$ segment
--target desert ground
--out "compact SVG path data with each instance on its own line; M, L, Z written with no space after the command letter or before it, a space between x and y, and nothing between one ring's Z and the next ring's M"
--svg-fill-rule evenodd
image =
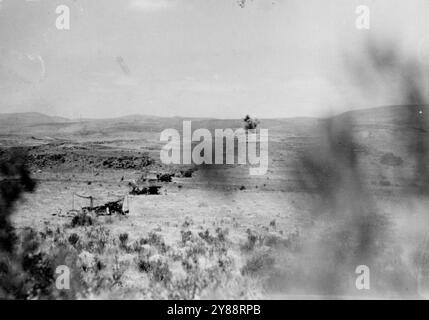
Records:
M12 149L25 150L28 169L36 183L35 191L24 193L14 206L10 221L18 237L16 246L30 265L20 264L30 277L13 292L23 298L63 298L200 299L355 298L429 298L429 263L427 161L428 132L425 128L427 108L423 106L391 106L350 112L326 118L261 119L259 127L269 129L269 167L266 175L250 177L247 165L182 166L162 164L158 156L163 143L159 141L160 132L168 127L180 130L183 120L192 120L192 129L239 128L243 126L242 120L163 118L138 115L112 119L84 119L74 120L33 113L0 115L0 144L2 158ZM171 181L157 182L161 187L159 194L132 194L133 186L143 184L146 176L153 174L172 174ZM75 195L94 198L94 206L101 206L109 202L126 199L128 212L83 213L82 208L89 206L89 200ZM62 291L55 288L55 267L64 264L71 269L71 289ZM355 271L358 265L367 265L372 273L370 290L359 290L355 284L358 275Z

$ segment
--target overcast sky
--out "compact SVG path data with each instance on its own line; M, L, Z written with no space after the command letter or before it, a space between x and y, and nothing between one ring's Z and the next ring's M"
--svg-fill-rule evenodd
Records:
M369 39L389 39L412 60L429 54L429 1L425 0L324 0L247 0L243 9L236 0L76 0L72 1L36 0L0 0L0 112L15 112L34 111L69 117L113 117L130 114L144 114L166 116L193 116L227 118L241 117L247 113L260 118L272 117L315 116L351 109L401 103L394 94L370 95L358 90L349 69L345 65L345 56L364 59L365 42ZM67 4L71 10L71 31L61 31L55 28L56 5ZM368 5L371 11L371 30L359 30L355 28L356 6Z

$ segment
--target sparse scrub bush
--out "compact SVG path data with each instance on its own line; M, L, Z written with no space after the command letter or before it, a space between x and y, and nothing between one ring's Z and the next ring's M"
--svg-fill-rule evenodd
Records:
M275 234L267 234L263 239L263 244L269 247L274 247L283 246L287 247L289 246L289 242L288 239L284 239Z
M10 294L7 298L30 299L60 299L64 298L68 299L77 297L79 292L84 292L83 285L79 280L79 271L75 272L77 270L75 262L77 258L74 248L70 246L65 235L61 241L57 240L56 233L47 233L52 236L47 237L45 232L36 233L33 229L27 228L21 232L16 244L16 258L13 262L9 259L9 264L4 268L0 278L1 283L4 284L3 277L12 279L8 290ZM65 265L70 267L74 275L70 290L62 291L55 290L55 270L58 265Z
M69 236L68 240L71 245L75 246L79 240L79 236L75 233L73 233Z
M287 248L292 250L296 250L300 247L299 237L299 233L300 232L296 231L288 235L285 239L280 232L278 234L265 230L263 234L257 234L249 229L247 231L247 241L241 245L241 250L244 252L250 252L257 248L264 246L275 248Z
M209 244L216 244L222 242L223 242L226 240L226 236L228 233L227 229L217 228L216 231L216 236L213 236L211 235L209 230L207 228L205 232L202 232L198 233L199 236Z
M188 231L181 230L181 241L183 245L187 243L187 242L191 240L192 236L192 232L188 230Z
M242 274L246 275L247 274L255 276L265 274L267 274L270 269L274 266L275 260L269 252L262 251L258 251L248 259L246 263L242 269Z
M134 241L131 246L131 250L134 252L138 253L142 250L142 246L139 241Z
M226 238L227 230L218 228L213 236L209 230L195 234L189 230L181 230L181 238L178 244L178 248L166 247L166 251L163 252L159 250L159 241L154 241L149 245L147 240L145 246L150 246L139 252L136 262L138 269L143 273L147 274L153 285L151 285L152 294L158 297L174 299L194 299L206 295L210 295L214 290L227 286L229 280L234 277L242 277L239 269L237 269L233 277L233 272L235 265L234 260L229 252L228 243ZM238 296L243 293L237 293Z
M211 244L215 242L215 237L211 236L209 231L207 228L205 232L200 232L198 233L199 237L206 241L209 244ZM189 233L191 233L190 230Z
M112 284L115 285L121 285L121 280L124 274L127 267L126 263L123 262L119 260L118 256L115 256L113 265L112 270Z
M187 228L191 226L192 224L193 226L193 222L191 218L187 217L186 216L184 223L182 224L182 228Z
M71 225L72 228L79 226L92 226L93 224L92 218L84 212L80 212L72 218Z
M219 227L216 229L217 239L218 241L222 242L226 241L226 238L229 232L228 229L223 229Z
M392 166L400 166L403 164L403 160L401 157L397 156L396 157L393 153L389 152L390 153L386 153L381 157L380 162L385 165Z
M119 235L120 247L121 249L126 250L127 250L128 246L127 247L128 241L128 237L129 237L127 233L123 233Z
M214 292L223 292L223 288L230 288L232 283L249 283L248 279L240 273L240 267L232 255L227 229L221 228L194 233L190 228L193 224L192 218L186 217L181 230L181 238L174 247L167 245L162 236L156 232L151 232L146 236L131 243L127 232L114 237L107 228L94 221L88 214L81 213L72 218L71 222L61 227L53 227L47 223L40 233L30 228L22 230L14 237L10 236L16 232L10 227L11 233L8 238L14 249L13 258L0 256L0 297L5 298L36 299L64 299L124 297L132 297L137 293L144 298L192 299L209 296ZM58 291L55 285L56 269L60 264L70 267L70 290ZM235 288L230 298L239 298L245 296L242 291ZM135 291L126 292L131 282ZM145 280L135 281L135 274L140 276Z
M245 251L252 251L255 247L257 243L261 241L260 236L257 235L249 229L247 229L247 240L241 247L242 250Z
M147 254L139 255L138 262L139 270L143 272L148 273L153 280L159 282L168 283L171 279L172 275L165 257L158 254L152 255Z
M381 186L387 186L385 187L390 186L391 186L391 182L388 180L381 180L380 183Z
M23 298L44 298L53 299L61 298L72 299L79 298L116 297L133 296L133 292L126 292L125 276L132 266L142 274L147 275L147 282L135 282L136 290L146 298L193 299L210 295L214 292L222 292L222 288L229 286L232 278L237 283L247 282L237 266L230 252L226 229L218 228L212 235L208 229L200 235L195 234L189 230L181 232L186 234L186 241L179 241L176 248L166 245L163 238L158 234L152 232L146 237L129 244L129 237L124 232L115 239L108 230L101 226L93 226L77 230L68 227L53 229L48 226L43 232L38 233L31 229L22 231L17 245L24 259L22 266L27 275L25 279L16 291L26 293L19 296ZM55 268L60 264L69 266L71 270L71 290L59 291L55 288ZM13 267L0 260L0 277L13 271ZM233 297L243 297L245 293L235 288ZM135 250L127 249L128 259L123 253L124 246Z
M158 250L163 253L167 252L169 249L167 245L165 244L164 240L161 235L158 234L153 232L150 232L147 238L141 238L140 241L140 245L149 245L154 247Z
M27 273L26 282L32 284L28 289L27 293L29 298L42 296L43 297L49 296L50 292L50 288L54 280L54 267L53 262L46 253L39 252L37 253L31 250L23 255L22 264L23 271Z
M295 233L291 233L286 239L282 237L277 234L271 233L269 233L265 235L261 238L263 245L273 248L287 248L293 250L293 251L298 249L300 245L299 240L299 234L300 233L296 232Z
M103 253L109 243L112 245L113 239L111 238L109 230L108 230L101 226L97 226L92 228L91 228L85 233L85 237L86 241L83 245L82 249L87 251L91 253Z
M187 178L191 178L193 174L193 172L196 170L193 168L187 168L189 169L182 170L180 171L179 176L180 177Z

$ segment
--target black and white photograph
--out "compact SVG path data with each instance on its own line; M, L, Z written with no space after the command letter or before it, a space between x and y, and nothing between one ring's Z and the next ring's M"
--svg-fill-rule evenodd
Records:
M0 300L168 300L162 311L163 316L200 318L205 315L263 316L264 300L429 300L429 0L0 0ZM194 301L212 301L207 308L194 305Z

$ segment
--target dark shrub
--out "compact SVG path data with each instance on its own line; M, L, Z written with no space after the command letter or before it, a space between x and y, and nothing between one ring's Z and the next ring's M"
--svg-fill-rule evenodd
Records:
M70 235L68 239L69 243L74 246L76 245L76 244L79 240L79 236L75 233L74 233Z
M381 158L380 162L385 165L392 166L399 166L403 164L403 162L402 158L394 155L393 153L389 152L390 153L385 153Z
M73 217L73 218L71 222L71 226L73 227L80 226L89 226L93 225L93 223L92 218L85 213L80 213Z
M119 235L120 245L121 248L124 249L127 247L128 238L129 238L128 234L127 233L123 233Z

